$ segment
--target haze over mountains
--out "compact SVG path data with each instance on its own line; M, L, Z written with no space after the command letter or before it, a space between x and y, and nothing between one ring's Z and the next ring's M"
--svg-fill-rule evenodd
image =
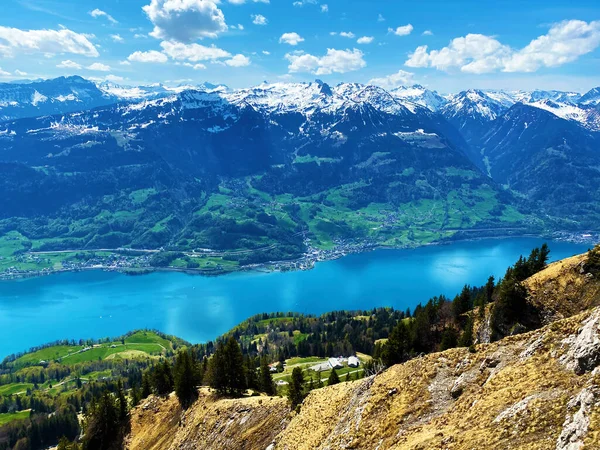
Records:
M108 83L97 84L78 77L0 85L0 193L6 201L0 215L3 232L16 231L43 248L115 248L120 246L229 249L256 248L277 242L278 254L264 254L265 260L300 256L306 249L300 230L322 244L347 238L391 245L414 245L452 237L459 230L517 228L520 232L579 231L594 230L600 215L600 88L584 94L554 91L515 92L470 90L444 97L421 86L403 87L388 91L376 86L347 83L331 86L319 81L303 84L273 83L233 91L222 85L123 87Z

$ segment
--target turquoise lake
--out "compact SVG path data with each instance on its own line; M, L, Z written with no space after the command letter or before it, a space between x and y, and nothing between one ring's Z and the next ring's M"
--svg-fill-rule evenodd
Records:
M9 354L26 350L31 347L60 339L96 338L120 335L133 329L150 328L178 336L194 343L212 340L252 315L263 312L290 311L315 314L344 309L348 310L367 309L378 306L391 306L398 309L411 308L435 295L455 296L465 284L483 285L490 274L499 278L518 257L543 243L542 239L516 238L501 240L485 240L407 250L384 250L352 255L338 260L318 263L313 270L281 273L241 273L217 277L204 277L172 272L159 272L141 276L129 276L113 272L95 271L57 274L45 277L0 282L0 359ZM560 242L549 242L552 261L586 251L589 246Z

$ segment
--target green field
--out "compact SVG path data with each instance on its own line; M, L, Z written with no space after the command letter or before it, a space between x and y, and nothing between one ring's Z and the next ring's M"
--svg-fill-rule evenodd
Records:
M21 412L12 413L8 413L0 414L0 426L16 420L22 420L28 418L30 415L30 411L19 411Z
M103 360L109 358L114 358L123 353L126 358L133 358L157 356L172 348L171 342L151 331L138 331L124 338L125 344L118 340L114 342L99 344L92 347L63 345L51 346L22 356L13 363L15 367L39 365L41 361L50 362L57 361L66 365L73 365L84 362Z
M16 394L24 392L28 389L33 389L34 385L30 383L11 383L13 384L1 385L0 388L0 396L7 396Z
M284 381L289 382L291 378L291 373L295 367L302 367L305 382L308 382L312 376L314 382L316 382L319 376L319 373L312 370L310 368L318 364L327 362L328 358L307 357L307 358L296 357L286 360L286 365L283 372L279 373L273 374L273 379L275 382L280 381ZM361 365L357 368L352 368L345 365L343 366L345 367L335 370L342 381L345 381L345 374L357 372L361 374L363 370L362 365L366 360L367 358L359 355L359 359L361 360ZM331 373L331 370L324 370L320 372L320 379L326 384L326 381Z

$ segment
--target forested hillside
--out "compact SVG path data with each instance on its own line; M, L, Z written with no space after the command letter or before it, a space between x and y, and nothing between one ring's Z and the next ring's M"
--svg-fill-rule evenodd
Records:
M311 390L376 374L386 367L411 360L422 355L460 347L476 352L478 343L495 341L540 327L548 317L531 287L537 273L545 274L559 263L545 270L549 249L544 245L518 260L499 281L491 277L484 286L467 286L454 298L436 297L410 311L397 311L387 308L351 312L341 311L328 313L318 317L291 313L272 313L255 316L240 324L215 342L193 345L172 337L149 331L134 332L120 338L98 341L58 342L7 358L0 367L0 417L6 425L0 427L0 448L11 448L21 441L34 450L56 442L63 434L72 441L82 427L86 437L81 442L85 448L94 448L91 442L104 436L116 443L128 433L128 410L150 395L167 396L174 390L183 409L194 403L198 395L197 386L209 386L221 395L237 397L257 393L287 395L294 409ZM582 275L592 287L598 285L594 278L598 249L589 252ZM101 420L99 411L111 411L111 423L99 422L94 428L89 424ZM83 412L87 419L81 425L77 419L78 412ZM328 365L328 359L333 357L340 363L334 367ZM356 366L348 358L358 356ZM583 305L574 314L588 307Z

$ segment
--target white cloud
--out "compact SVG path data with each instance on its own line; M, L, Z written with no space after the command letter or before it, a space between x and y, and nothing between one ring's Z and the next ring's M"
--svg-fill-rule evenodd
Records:
M366 63L363 58L363 54L359 49L348 50L338 50L329 48L325 56L319 57L301 52L288 53L284 56L290 63L288 67L290 72L307 72L319 75L325 75L335 73L344 73L361 69L365 67Z
M224 65L225 64L231 67L242 67L247 66L251 64L251 60L247 57L241 54L237 54L230 59L224 61Z
M384 22L386 20L382 14L380 13L378 16L378 22Z
M329 10L328 4L323 4L319 7L321 8L321 12L323 13L327 13Z
M352 39L355 37L355 34L351 32L341 32L338 34L342 37L344 37Z
M99 9L95 9L89 13L92 17L96 18L100 17L104 17L109 21L114 24L118 23L119 22L112 17L112 16L105 12Z
M124 78L120 76L112 75L114 74L110 74L106 76L105 79L107 81L115 82L115 83L124 81Z
M18 76L25 76L29 75L27 73L17 69L13 72Z
M59 64L55 67L60 68L76 69L78 70L82 68L83 67L79 64L70 60L64 60Z
M137 39L144 39L149 37L145 34L137 33L135 35L134 33L134 38Z
M110 36L114 42L124 43L124 39L118 34L111 34Z
M386 89L390 89L398 87L404 85L410 85L414 83L414 74L400 69L397 73L392 74L385 77L378 78L374 78L369 81L369 84L377 85L382 87Z
M128 62L155 63L165 63L168 59L166 55L160 52L153 50L144 52L140 51L133 52L128 58Z
M405 64L410 67L430 67L446 71L457 67L462 72L478 74L497 71L510 72L533 72L543 67L556 67L576 60L581 56L591 52L600 46L600 21L587 22L576 20L572 20L553 24L548 33L533 40L525 47L519 50L514 49L492 37L479 34L470 34L466 36L453 39L448 46L441 49L428 51L428 46L420 46L411 54Z
M223 12L217 6L217 2L209 0L151 0L150 4L142 8L155 27L150 35L158 39L167 39L187 43L204 38L215 38L221 33L228 30Z
M254 15L250 16L253 18L253 24L258 25L267 25L268 21L265 16L264 16L260 14L256 14L258 15Z
M358 44L369 44L373 42L374 41L374 37L370 36L364 36L360 38L357 41Z
M231 3L233 4L240 5L246 3L246 0L228 0L230 4ZM255 3L262 3L269 4L270 2L270 0L251 0Z
M118 63L121 65L129 66L132 64L129 61L125 60L121 61Z
M0 76L4 77L12 75L9 72L5 71L0 67Z
M98 57L99 54L96 48L89 40L90 36L88 35L77 33L65 28L58 30L30 30L26 31L19 29L0 26L0 56L8 57L12 57L16 54L27 53L42 53L48 55L71 53L91 57Z
M86 70L107 72L111 70L111 67L102 63L94 63L89 66L85 68L88 69Z
M285 33L280 37L279 42L280 43L285 43L294 46L298 45L299 43L304 41L305 39L301 37L298 33L292 32L290 33Z
M310 4L314 5L318 4L318 0L298 0L296 1L292 2L293 6L300 7Z
M198 44L185 44L165 41L160 44L164 53L174 60L184 61L185 60L193 62L213 60L228 58L232 56L230 53L215 46L205 46Z
M394 34L398 36L403 36L410 35L412 32L414 28L411 24L408 24L404 26L400 26L395 29L391 28L388 28L388 32Z
M268 55L272 54L268 51L262 51L263 54L268 56Z
M433 35L433 32L430 30L426 30L421 34L424 36L429 36Z
M204 64L198 63L194 65L193 64L193 69L196 70L201 70L206 69L206 66Z
M532 72L537 70L541 67L556 67L574 61L579 57L595 50L600 44L600 21L585 22L578 20L571 20L555 24L551 27L548 33L535 39L513 56L504 66L504 72Z

